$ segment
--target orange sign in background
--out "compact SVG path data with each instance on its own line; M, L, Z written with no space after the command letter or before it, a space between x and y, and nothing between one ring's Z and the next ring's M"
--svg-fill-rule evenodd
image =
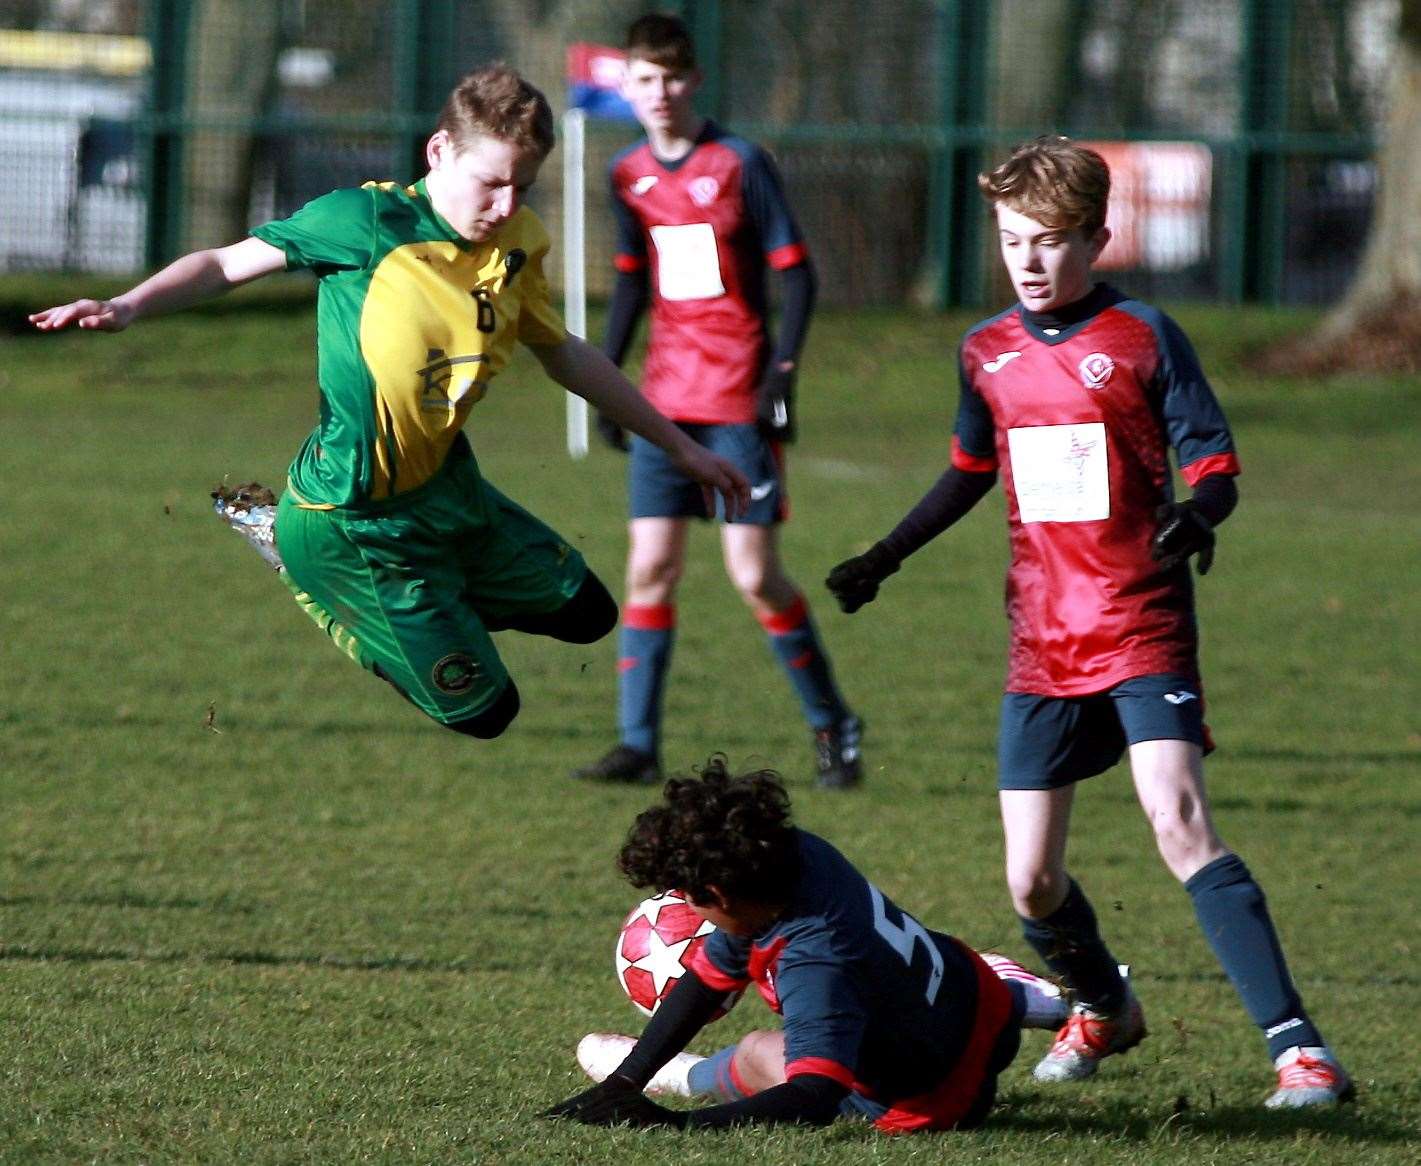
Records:
M1104 158L1111 170L1112 185L1107 218L1112 237L1095 265L1098 269L1137 269L1165 272L1186 269L1206 261L1210 248L1210 214L1213 158L1207 146L1189 142L1096 142L1087 144Z

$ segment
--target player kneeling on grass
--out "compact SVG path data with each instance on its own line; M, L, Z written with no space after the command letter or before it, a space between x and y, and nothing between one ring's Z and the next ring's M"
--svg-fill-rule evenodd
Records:
M508 628L581 644L601 639L617 625L617 607L606 588L564 538L484 481L462 426L521 341L554 380L665 451L680 471L738 515L749 502L749 483L735 467L697 444L653 409L601 352L566 332L551 302L543 267L550 236L523 199L554 144L553 117L544 95L506 67L492 66L467 75L451 92L427 147L428 174L410 187L387 182L334 191L230 246L191 253L111 301L81 300L31 315L37 328L118 331L141 317L178 310L279 270L312 270L319 280L317 332L320 421L295 458L276 519L276 544L295 598L339 647L439 723L474 738L496 738L516 716L521 702L489 634Z
M791 824L788 798L778 775L768 770L733 777L715 756L698 778L674 778L666 784L663 802L639 815L617 860L635 886L681 890L696 911L716 926L639 1038L592 1033L579 1045L579 1061L600 1084L550 1109L546 1115L590 1124L714 1128L751 1123L791 1122L824 1125L840 1114L866 1117L886 1132L967 1128L982 1123L995 1098L997 1075L1014 1059L1023 1026L1051 1028L1065 1020L1066 1006L1057 988L1001 956L982 957L951 936L928 930L889 900L828 842ZM782 1031L757 1031L706 1059L681 1051L722 1006L726 994L752 983L783 1020ZM670 1110L650 1100L643 1091L716 1099L719 1104L687 1111Z

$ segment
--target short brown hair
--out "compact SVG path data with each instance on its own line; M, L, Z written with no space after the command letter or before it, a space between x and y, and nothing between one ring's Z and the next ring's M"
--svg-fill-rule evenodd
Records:
M628 59L640 59L673 71L688 72L695 69L696 62L693 42L686 24L678 17L654 13L637 18L628 29L626 44Z
M979 190L991 205L1000 204L1052 228L1069 229L1078 227L1090 238L1105 225L1110 183L1109 167L1098 153L1059 135L1047 135L1016 145L1006 160L992 170L978 175Z
M462 145L479 134L502 139L546 158L555 145L554 118L544 94L506 65L499 62L467 74L453 88L438 118L435 131L446 131L456 145Z

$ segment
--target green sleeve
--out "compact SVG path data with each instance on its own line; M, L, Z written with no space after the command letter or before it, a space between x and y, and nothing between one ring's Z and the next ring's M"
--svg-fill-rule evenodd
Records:
M376 232L376 215L372 191L364 187L334 191L311 201L288 218L267 223L252 229L253 236L281 249L285 253L287 270L309 269L321 274L336 270L359 270L372 265Z

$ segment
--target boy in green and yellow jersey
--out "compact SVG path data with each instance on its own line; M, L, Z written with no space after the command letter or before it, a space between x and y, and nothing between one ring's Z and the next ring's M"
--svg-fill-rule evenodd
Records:
M275 531L287 578L299 601L340 647L442 725L480 739L498 736L518 713L519 695L490 638L491 631L515 629L574 642L598 640L616 626L617 608L605 586L558 534L484 481L461 427L519 341L528 346L554 380L662 448L733 513L748 503L748 483L734 467L696 444L654 410L599 351L567 333L552 305L543 269L550 238L535 214L520 204L554 143L552 114L543 95L510 70L498 65L471 73L451 93L427 147L429 174L409 188L382 182L333 192L231 246L188 254L112 301L79 300L29 317L43 331L71 326L117 332L137 318L183 308L277 270L309 269L318 277L319 422L294 459Z

